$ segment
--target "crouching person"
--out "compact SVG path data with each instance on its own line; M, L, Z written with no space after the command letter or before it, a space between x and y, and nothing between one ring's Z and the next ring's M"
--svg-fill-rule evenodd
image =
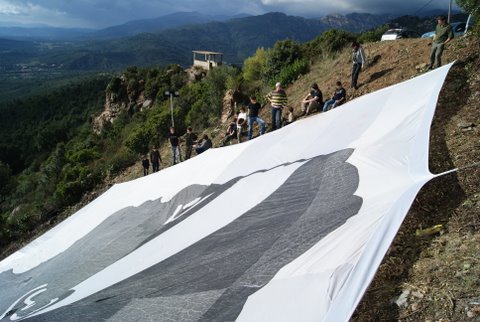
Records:
M221 143L221 146L224 146L231 141L231 140L236 138L237 136L237 119L238 118L234 117L233 121L229 124L226 130L225 136Z
M197 155L202 153L211 148L212 146L212 142L209 138L208 135L205 134L201 143L202 144L197 145L195 149L197 154Z

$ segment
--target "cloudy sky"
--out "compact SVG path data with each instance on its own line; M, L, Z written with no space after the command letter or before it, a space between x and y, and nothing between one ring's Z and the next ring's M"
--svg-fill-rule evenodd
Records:
M132 20L147 18L152 18L179 11L193 11L222 15L234 15L239 13L260 14L273 11L279 11L289 14L310 17L317 17L332 13L369 12L374 13L394 13L411 14L416 12L430 1L425 0L272 0L0 0L0 24L4 25L21 24L45 24L53 26L99 28L123 23ZM423 10L429 10L448 7L448 0L431 0L431 3Z

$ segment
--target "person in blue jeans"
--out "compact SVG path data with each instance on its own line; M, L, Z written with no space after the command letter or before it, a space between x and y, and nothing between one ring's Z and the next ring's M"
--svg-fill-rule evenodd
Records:
M174 127L170 127L170 131L168 137L171 145L172 151L172 165L174 165L177 163L182 162L182 158L180 148L180 139Z
M259 116L259 111L261 108L260 102L259 104L255 96L251 96L250 101L250 103L247 107L249 112L248 117L248 140L252 140L253 128L255 121L260 127L260 135L263 135L265 132L265 121L261 118Z
M282 84L277 81L275 90L268 94L267 97L271 104L271 116L272 122L271 126L273 131L282 127L282 112L283 108L287 107L288 99L286 93L282 88Z
M323 107L323 112L326 112L331 105L332 109L340 105L345 102L346 98L346 90L342 87L342 83L338 80L336 84L336 89L333 98L330 99L326 101Z

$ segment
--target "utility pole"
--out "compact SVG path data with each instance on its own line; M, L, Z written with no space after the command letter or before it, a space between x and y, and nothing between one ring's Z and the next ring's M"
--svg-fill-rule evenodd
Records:
M164 93L166 97L169 97L170 101L171 120L172 127L175 127L174 121L173 108L173 97L179 97L179 92L177 91L165 91L165 93Z
M452 0L449 0L449 4L448 15L448 20L447 20L449 24L451 23L451 19L452 5Z

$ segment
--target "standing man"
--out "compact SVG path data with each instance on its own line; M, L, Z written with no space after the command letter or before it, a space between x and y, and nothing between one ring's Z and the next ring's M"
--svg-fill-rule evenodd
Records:
M281 128L282 124L282 109L286 107L288 102L288 99L286 94L282 87L281 83L277 81L275 90L268 94L267 97L271 104L272 126L272 131L276 130Z
M178 162L182 162L182 160L180 148L180 141L179 137L176 132L174 127L170 127L169 140L171 144L172 152L172 165L174 165Z
M441 58L445 45L451 41L454 37L454 34L451 25L447 23L446 17L442 15L437 18L438 23L436 27L435 34L433 38L431 48L432 46L431 52L429 69L433 69L442 65Z
M248 120L248 140L252 139L254 121L255 122L260 126L260 135L263 135L265 132L265 121L261 118L259 116L259 111L261 108L260 102L259 104L255 96L251 96L250 100L250 104L247 107L249 111Z
M152 166L152 171L153 173L158 172L160 167L161 157L159 152L156 146L153 146L153 148L151 152L150 153L150 162Z
M351 88L358 89L358 85L357 83L360 72L362 69L366 61L365 57L365 53L363 47L356 41L352 43L352 59L353 63L352 72L352 77Z
M185 135L185 146L186 144L185 151L185 160L187 160L191 157L192 149L193 151L193 146L196 142L197 138L197 136L194 132L193 134L193 129L190 127L187 128L187 132Z

